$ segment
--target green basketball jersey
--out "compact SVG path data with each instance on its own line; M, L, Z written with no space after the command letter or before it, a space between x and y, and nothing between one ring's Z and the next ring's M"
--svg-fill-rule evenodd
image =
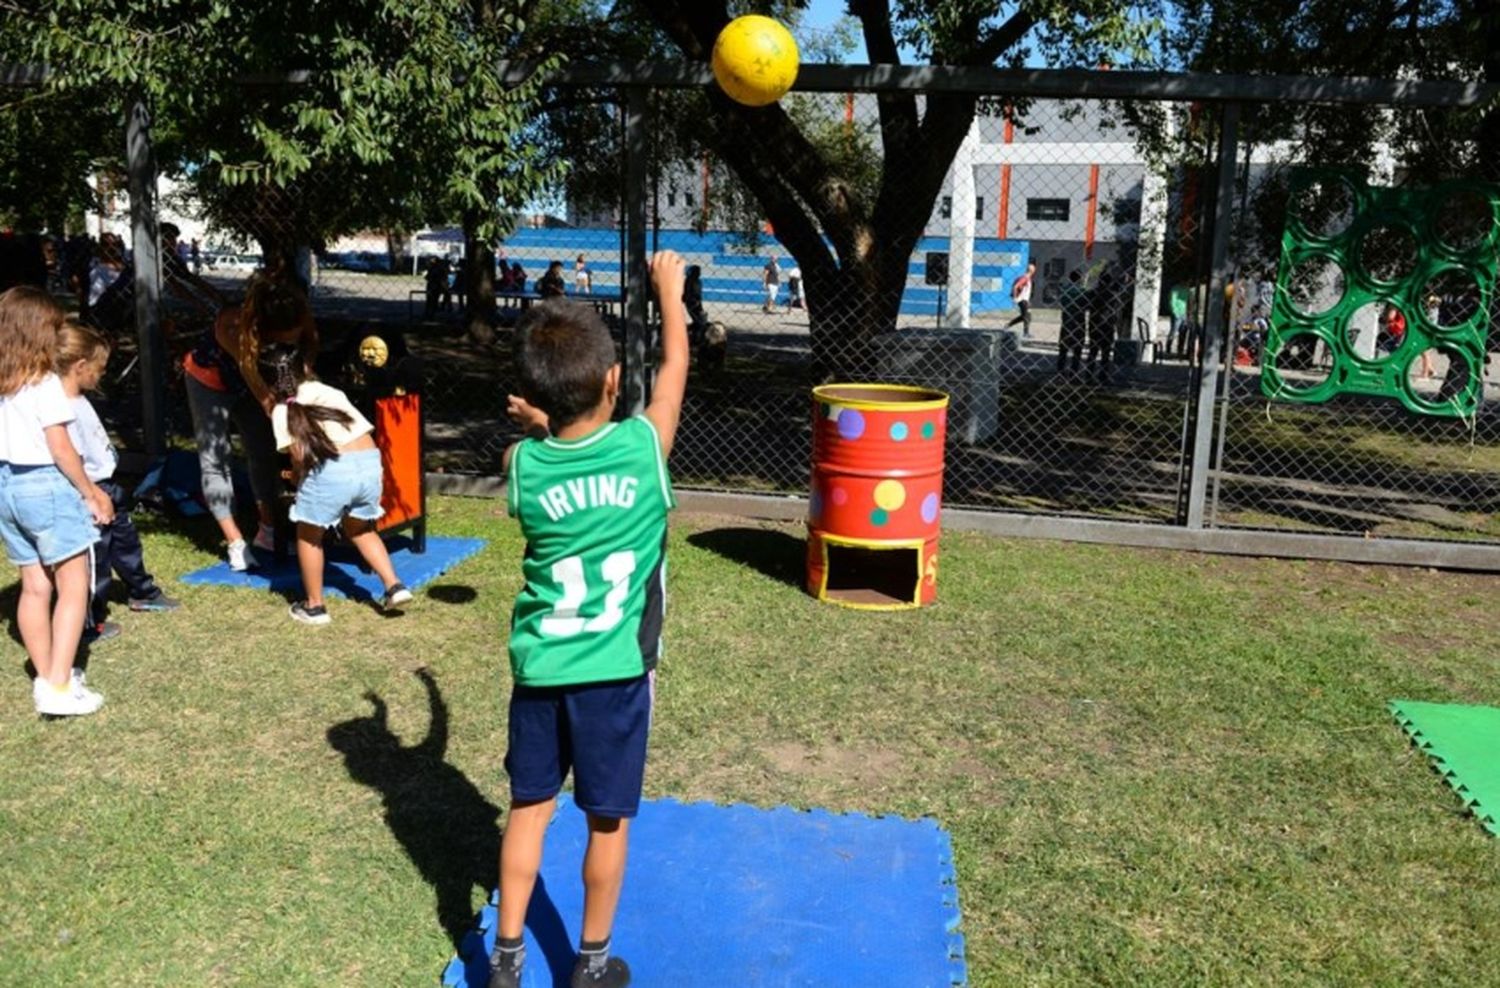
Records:
M523 565L524 584L513 609L509 650L515 682L526 686L556 686L634 678L654 667L659 655L665 591L666 512L675 505L657 431L647 418L638 416L600 428L579 439L525 439L512 453L508 477L508 510L519 522L527 543Z

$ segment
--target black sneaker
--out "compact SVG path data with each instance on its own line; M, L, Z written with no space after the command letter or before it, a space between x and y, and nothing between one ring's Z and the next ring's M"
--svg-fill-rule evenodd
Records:
M134 612L166 612L178 610L182 606L180 602L165 595L159 588L153 595L143 598L130 598L128 602L129 609Z
M403 584L398 582L386 589L381 602L383 611L393 611L398 609L413 600L413 593Z
M109 621L103 621L95 624L87 625L83 628L82 643L90 645L109 640L118 636L122 633L122 627L117 623Z
M299 601L291 605L289 613L293 619L302 623L313 625L325 625L331 623L331 618L328 614L325 605L310 606L304 601Z
M497 962L492 958L490 969L490 977L488 983L488 988L520 988L521 982L521 966L509 967Z
M570 981L570 988L624 988L631 983L631 976L628 964L619 957L611 956L603 967L591 973L585 959L580 957L575 965Z

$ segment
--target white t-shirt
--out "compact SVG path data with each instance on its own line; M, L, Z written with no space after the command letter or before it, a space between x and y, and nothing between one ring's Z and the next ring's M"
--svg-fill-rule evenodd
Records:
M1030 302L1032 294L1033 278L1029 275L1024 274L1017 278L1013 286L1013 300L1017 302Z
M86 474L91 481L98 482L112 477L118 465L118 456L110 438L95 410L85 396L80 395L70 400L75 419L67 425L70 439L82 459Z
M373 432L373 426L354 406L342 391L317 381L304 381L298 388L294 401L300 404L333 408L343 411L351 417L351 423L348 427L335 422L323 422L324 432L336 447L342 447L355 439ZM287 424L287 405L279 402L272 410L272 426L278 450L285 451L294 443Z
M44 431L48 426L71 423L75 417L71 402L64 392L60 378L54 373L49 373L37 381L20 389L12 395L0 397L0 461L22 466L51 465L54 461L46 442Z

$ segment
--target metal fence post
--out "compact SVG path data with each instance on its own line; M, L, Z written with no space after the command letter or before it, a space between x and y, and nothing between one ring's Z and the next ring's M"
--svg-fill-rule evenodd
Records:
M649 297L646 253L648 137L648 90L643 86L626 87L625 136L625 185L626 269L624 273L625 315L623 367L624 410L627 415L638 415L644 410L648 395L647 365L649 348L648 307Z
M1230 101L1222 109L1218 156L1218 172L1215 198L1210 276L1195 408L1190 482L1187 509L1187 528L1203 529L1207 486L1213 444L1215 396L1217 392L1222 340L1225 336L1228 312L1225 296L1229 264L1228 251L1233 213L1234 188L1237 166L1240 105Z

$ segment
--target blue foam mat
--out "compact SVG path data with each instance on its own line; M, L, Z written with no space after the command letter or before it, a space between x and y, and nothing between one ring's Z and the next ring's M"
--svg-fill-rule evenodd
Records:
M666 801L646 800L632 828L628 870L613 936L613 949L631 964L635 984L643 986L696 985L945 988L967 982L950 838L934 821L830 813ZM529 988L569 984L583 902L579 873L587 835L584 816L564 793L549 831L543 864L526 922L527 961L521 983ZM488 981L488 956L494 946L496 914L493 898L442 974L443 985L484 988Z
M487 543L484 539L428 536L424 553L412 553L410 537L399 535L386 540L396 574L410 589L417 589L481 550ZM290 551L286 557L246 572L234 572L223 562L183 575L181 581L188 584L210 584L246 587L285 593L298 593L303 585L295 556ZM378 577L364 568L362 560L351 546L339 545L329 547L325 569L325 592L360 601L379 597L384 590Z

